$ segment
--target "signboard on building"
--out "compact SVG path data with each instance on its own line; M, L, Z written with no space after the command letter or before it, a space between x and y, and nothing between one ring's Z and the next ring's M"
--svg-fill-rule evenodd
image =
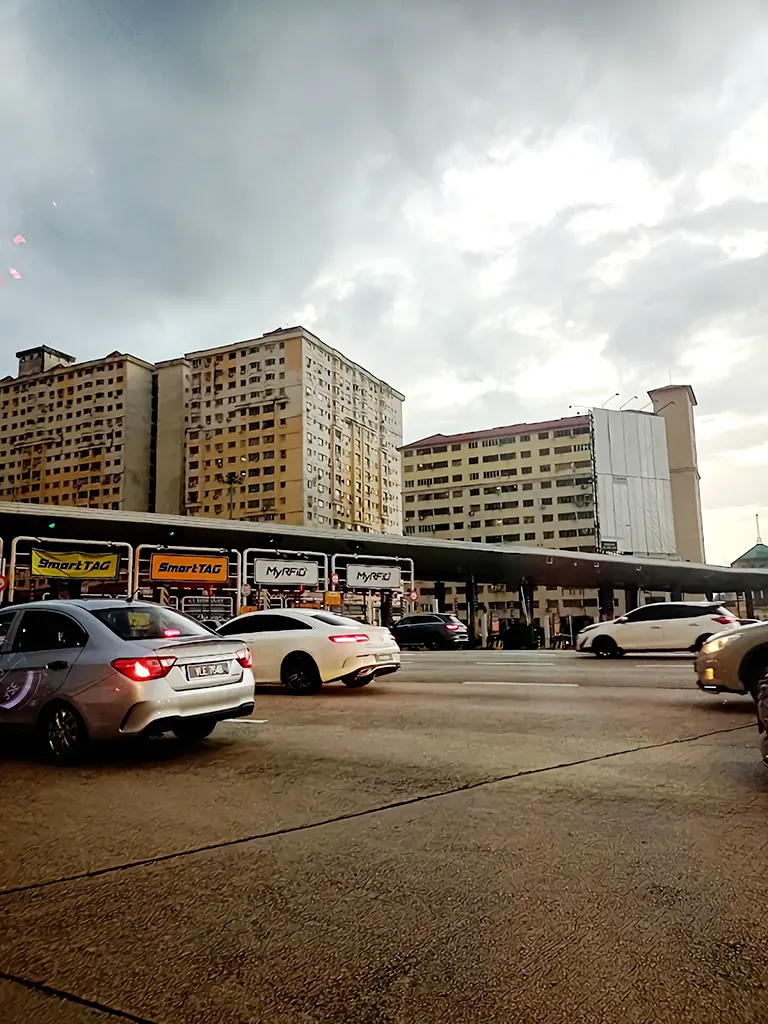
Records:
M150 577L153 582L175 582L183 585L226 584L229 578L229 558L226 554L218 555L156 552L151 555Z
M277 588L297 586L312 587L316 586L319 580L319 565L315 562L299 560L259 559L255 562L253 574L253 582L260 585L269 584Z
M350 589L382 589L395 590L401 588L401 569L396 566L369 565L357 563L352 563L347 566L346 573L346 586Z
M592 409L595 494L599 535L595 540L602 550L645 556L674 556L676 548L665 420L660 416L632 410L600 409ZM592 481L582 486L585 511L591 510ZM579 470L574 469L577 481L584 478ZM586 470L585 477L591 477L591 470Z
M117 580L119 569L119 554L115 552L93 553L71 552L67 553L51 552L33 548L31 552L31 576L54 579L101 580Z
M211 597L203 596L187 596L182 599L182 611L197 619L212 619L218 621L225 621L234 617L234 603L232 597L224 596Z

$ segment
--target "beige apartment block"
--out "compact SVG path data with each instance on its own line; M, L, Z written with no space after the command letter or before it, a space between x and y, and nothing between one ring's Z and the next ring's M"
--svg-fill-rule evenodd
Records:
M142 511L147 509L150 496L150 456L152 437L151 397L154 366L124 353L114 352L101 359L78 363L70 355L45 346L18 353L19 367L17 377L8 376L0 381L0 499L8 501Z
M480 543L506 543L584 551L595 551L595 487L591 454L590 417L576 416L552 421L508 426L456 435L434 435L402 447L404 530L406 534ZM533 613L593 614L598 600L592 592L554 590L551 596L538 595ZM480 587L479 600L489 608L503 610L515 605L519 581L509 580L509 587ZM446 597L461 612L467 608L462 588L448 585ZM431 584L418 587L423 600L435 592Z
M700 477L698 465L694 418L694 408L697 404L693 389L688 385L671 385L647 392L653 403L654 413L665 419L675 533L678 556L683 560L700 563L705 561L703 526L700 492Z
M179 443L181 411L185 407L182 484L186 514L285 523L368 532L399 534L402 530L400 455L403 395L300 326L273 331L255 339L186 354L184 367L178 361L158 368L158 396L169 395L168 417L176 423L166 440L158 429L158 481L165 458L172 465L172 451ZM170 505L181 481L172 478L162 499ZM159 416L166 415L159 401Z

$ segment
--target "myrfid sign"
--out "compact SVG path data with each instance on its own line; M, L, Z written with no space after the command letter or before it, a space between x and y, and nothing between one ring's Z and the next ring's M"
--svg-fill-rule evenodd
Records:
M346 573L346 586L350 589L369 589L396 590L401 588L401 569L396 566L378 566L353 563L347 566Z
M257 585L271 585L276 588L294 586L316 587L319 580L319 563L300 560L285 560L259 559L255 561L253 579Z

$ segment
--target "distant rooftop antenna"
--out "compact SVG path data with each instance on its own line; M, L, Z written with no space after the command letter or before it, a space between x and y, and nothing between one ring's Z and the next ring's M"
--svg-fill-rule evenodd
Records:
M763 543L761 538L759 518L759 513L755 513L756 526L757 540L757 544L761 544Z

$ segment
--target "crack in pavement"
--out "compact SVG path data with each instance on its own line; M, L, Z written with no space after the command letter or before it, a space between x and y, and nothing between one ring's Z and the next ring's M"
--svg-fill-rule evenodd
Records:
M118 1020L130 1021L134 1024L158 1024L158 1022L98 1002L81 997L73 993L47 985L43 982L38 982L0 971L0 981L4 980L22 987L30 991L77 1005L108 1015Z
M712 736L755 728L750 724L718 729L691 736L628 748L557 764L523 770L453 787L319 820L203 845L185 850L179 850L44 881L0 890L0 897L41 890L54 886L166 862L177 859L315 829L441 798L520 778L579 766L630 754L692 742Z

